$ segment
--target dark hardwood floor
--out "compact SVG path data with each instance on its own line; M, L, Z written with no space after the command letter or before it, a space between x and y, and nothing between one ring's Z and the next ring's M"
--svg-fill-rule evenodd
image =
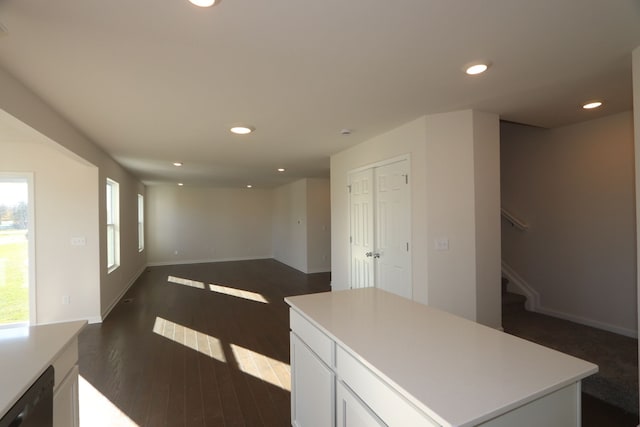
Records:
M80 375L124 415L120 416L84 408L88 399L81 383L81 427L113 426L168 427L195 426L290 426L288 309L282 298L286 296L329 290L330 274L306 275L273 260L246 261L155 267L147 269L102 324L90 325L80 334ZM583 427L636 427L637 417L583 394ZM233 289L244 290L245 294L227 295L220 291L233 293ZM128 418L131 422L122 422L122 417ZM266 302L259 302L261 295Z
M88 326L80 335L80 375L138 426L288 426L290 422L288 309L282 298L286 296L329 290L329 274L306 275L273 260L245 261L148 268L102 324ZM243 296L259 300L262 295L267 303L209 290L211 284L253 292Z

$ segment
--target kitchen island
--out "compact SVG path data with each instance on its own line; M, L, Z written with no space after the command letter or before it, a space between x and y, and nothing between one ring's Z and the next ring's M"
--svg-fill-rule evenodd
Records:
M55 427L69 427L78 426L78 335L87 323L86 321L74 321L63 323L23 327L0 329L0 370L2 374L0 393L0 417L7 413L26 391L51 364L54 368L54 379L53 414Z
M596 365L521 339L431 307L419 304L375 288L367 288L285 298L290 307L292 391L292 424L299 427L318 426L477 426L580 426L580 380L598 371Z

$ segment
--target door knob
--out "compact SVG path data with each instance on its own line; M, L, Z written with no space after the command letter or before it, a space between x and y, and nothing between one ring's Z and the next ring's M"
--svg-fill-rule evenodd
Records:
M365 255L367 257L371 257L373 256L373 252L366 252Z
M381 254L380 256L380 253L374 253L373 256L375 258L380 258Z

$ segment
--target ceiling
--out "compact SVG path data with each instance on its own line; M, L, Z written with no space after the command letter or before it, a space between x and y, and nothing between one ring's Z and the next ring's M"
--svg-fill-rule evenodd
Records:
M330 155L425 114L472 108L499 114L502 119L541 127L555 127L632 109L631 51L640 44L640 3L636 0L494 0L472 1L430 0L335 0L313 1L287 0L223 0L213 8L201 9L183 0L0 0L0 21L9 33L0 37L0 65L20 80L146 184L183 182L188 185L273 187L303 177L328 176ZM469 77L462 72L463 65L479 59L491 60L492 66L484 75ZM257 129L248 136L236 136L227 131L233 124L247 124ZM582 111L581 102L600 97L607 103L598 111ZM343 128L352 129L351 136L340 135ZM174 161L185 162L180 169L171 165Z

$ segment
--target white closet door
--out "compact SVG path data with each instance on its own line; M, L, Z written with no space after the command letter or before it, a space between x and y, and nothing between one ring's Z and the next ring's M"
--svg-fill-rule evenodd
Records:
M376 286L380 288L404 297L411 299L412 295L410 267L409 237L410 231L410 216L408 174L408 161L405 160L376 168L375 173L375 203L376 207L375 216L375 262Z
M373 169L367 170L350 175L350 220L351 242L351 288L373 287L374 283L374 216Z
M351 269L350 288L377 287L410 299L412 298L410 243L410 206L409 161L405 159L399 161L349 174L350 194Z

